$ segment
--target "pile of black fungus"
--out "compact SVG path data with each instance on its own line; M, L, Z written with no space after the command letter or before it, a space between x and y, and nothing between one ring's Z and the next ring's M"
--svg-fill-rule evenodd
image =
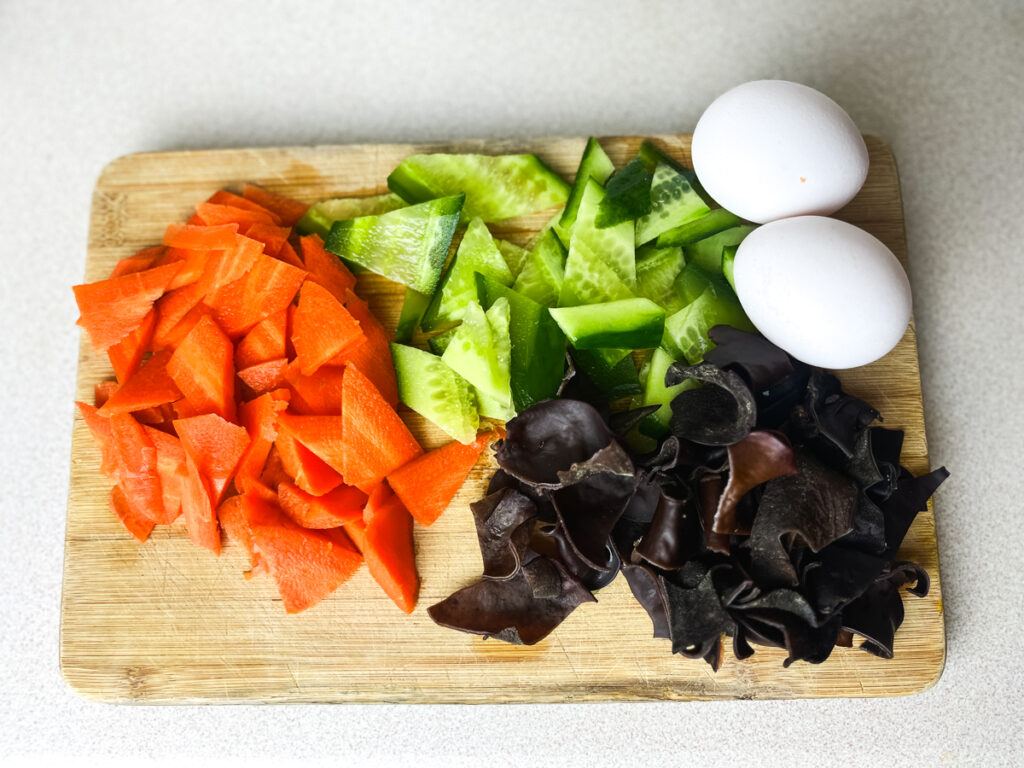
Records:
M614 413L577 372L558 399L535 404L507 423L507 437L496 445L497 470L484 499L472 505L485 569L480 580L428 609L437 624L514 643L535 644L621 572L652 621L654 636L671 639L673 653L706 660L716 671L723 657L723 637L731 637L734 654L742 660L754 653L752 643L787 649L786 667L794 661L823 662L836 645L850 646L859 635L863 650L891 659L895 633L904 618L901 587L920 597L928 593L928 574L916 563L897 561L896 554L915 517L948 473L942 468L916 478L899 464L903 433L873 425L880 415L870 404L844 393L834 375L799 363L760 336L719 325L710 334L717 345L698 366L672 365L665 380L670 385L694 378L703 383L672 400L671 434L649 455L631 451L623 438L651 409Z

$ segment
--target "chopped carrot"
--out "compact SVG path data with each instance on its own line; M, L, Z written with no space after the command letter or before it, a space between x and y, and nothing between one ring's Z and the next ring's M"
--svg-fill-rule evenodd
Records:
M286 263L301 269L305 269L304 264L289 241L285 241L282 246L280 251L277 255L278 259Z
M277 435L277 415L288 408L289 390L279 390L264 394L253 400L241 404L239 411L240 420L248 435L250 442L240 460L235 474L236 482L240 476L257 480L263 471L266 461Z
M203 316L173 353L167 364L167 370L174 382L189 402L201 413L214 413L230 421L235 420L233 349L230 340L210 316Z
M187 533L195 545L211 550L215 555L219 555L221 546L220 533L215 511L216 507L208 479L201 474L194 461L186 450L187 477L184 487L184 493L182 499L182 507Z
M387 482L419 524L430 526L449 505L475 465L486 446L490 443L493 433L481 433L471 445L464 445L455 441L417 457L390 473L387 478Z
M342 429L343 441L339 470L349 484L365 490L379 482L396 469L422 453L422 449L401 419L376 388L353 364L345 368L343 383Z
M224 251L199 250L176 248L165 248L165 253L155 264L155 266L162 266L166 264L177 263L181 265L180 270L168 285L167 290L169 291L196 283L200 278L206 268L207 262L214 256L218 256Z
M243 187L243 197L275 213L278 217L282 226L293 227L306 212L309 206L291 198L272 192L261 187L245 183Z
M104 381L94 385L94 405L98 408L102 408L112 394L117 391L119 385L117 381Z
M311 375L322 365L350 346L364 339L359 323L325 288L314 282L307 282L302 287L292 329L292 339L302 374Z
M100 469L103 475L112 479L118 479L120 472L120 466L112 441L110 419L100 414L98 408L77 400L76 404L83 419L100 451L101 461Z
M392 493L387 484L381 483L370 496L364 509L365 537L363 553L372 576L399 608L408 614L415 608L419 590L419 577L416 569L413 538L413 519L398 497Z
M104 415L112 415L116 413L127 413L155 407L179 400L183 395L168 371L169 362L173 354L171 350L164 350L151 356L135 375L111 394L99 411Z
M260 213L265 215L273 220L275 224L280 224L280 217L273 211L255 201L246 198L222 189L217 191L207 199L207 203L231 206L237 208Z
M288 416L287 412L278 417L279 431L275 442L282 465L288 476L302 489L314 495L322 495L343 484L344 480L340 474L283 428L282 418Z
M138 368L146 351L150 348L156 325L156 310L154 306L145 316L139 326L108 349L107 354L113 368L118 381L123 384L133 375Z
M294 394L291 410L299 415L340 415L342 406L342 390L343 368L329 365L321 366L312 376L307 376L302 373L297 361L290 362L284 372L284 378Z
M156 262L161 258L165 249L162 245L143 249L132 256L120 260L109 276L111 278L119 277L124 275L147 270L154 266L159 266Z
M233 223L237 225L240 231L255 223L263 223L273 225L275 220L268 214L227 205L211 203L198 203L196 207L196 214L201 221L208 226L229 224Z
M343 424L342 415L299 415L291 413L284 413L279 418L279 426L333 469L341 474L343 445L342 434Z
M336 255L326 252L323 241L318 234L301 237L301 244L303 256L303 262L310 275L309 279L324 287L340 302L345 303L347 293L354 290L356 286L356 278Z
M297 524L305 528L318 529L336 528L354 520L362 520L364 506L368 496L354 487L343 485L321 496L315 496L304 491L292 483L284 483L278 486L279 503L283 511Z
M94 349L99 353L104 352L138 327L152 308L154 301L162 295L167 285L181 267L172 264L92 283L74 286L73 289L80 313L80 324L86 329Z
M144 429L147 436L153 443L157 453L157 473L160 479L163 504L162 515L154 515L155 521L160 524L170 524L180 515L187 477L187 468L184 450L179 439L175 436L146 425Z
M398 392L396 375L390 348L390 336L369 309L368 305L350 291L346 295L346 307L358 321L366 339L360 343L350 346L329 362L330 365L353 364L369 379L392 407L398 407Z
M286 375L289 364L286 358L275 359L253 365L237 371L237 376L256 396L283 386L286 382Z
M263 320L284 310L288 307L306 276L306 272L266 255L261 254L247 273L231 283L224 285L207 300L214 311L214 317L227 335L236 339L245 334Z
M219 250L230 249L235 246L238 228L238 224L225 224L218 226L210 226L173 223L167 227L163 240L163 245L171 247L198 250Z
M112 449L118 463L120 481L129 505L139 513L155 521L163 517L163 501L156 448L140 423L131 414L119 413L109 417Z
M201 287L201 294L209 303L221 288L240 279L255 266L257 259L262 255L263 243L241 235L236 235L233 246L217 253L210 254L198 283Z
M231 423L215 414L205 414L198 416L176 420L174 424L186 456L193 461L198 471L208 480L213 506L217 506L223 498L250 441L249 435L245 428Z
M202 313L196 314L196 321L186 327L186 319L197 307L206 306L201 304L203 287L198 282L168 291L155 302L156 323L151 344L155 350L178 345L198 319Z
M281 483L290 482L296 479L286 471L282 459L282 455L277 446L277 437L275 443L271 448L266 460L263 470L259 478L259 483L272 488L277 488ZM238 476L235 483L241 492L246 492L252 483L250 479L244 476Z
M245 232L246 236L264 244L264 253L275 258L280 258L281 251L286 243L291 231L290 229L261 222L257 222L248 227ZM297 267L302 268L301 263Z
M256 324L236 345L234 356L235 367L240 370L267 361L286 357L287 306Z
M356 547L360 553L365 554L367 548L366 539L366 525L362 518L343 524L342 528Z
M153 521L132 506L120 485L116 485L111 489L110 500L110 507L127 531L140 542L145 542L148 538L155 525Z
M220 526L229 539L242 547L246 552L252 564L254 554L252 532L243 507L243 497L238 494L225 500L218 508L216 513Z

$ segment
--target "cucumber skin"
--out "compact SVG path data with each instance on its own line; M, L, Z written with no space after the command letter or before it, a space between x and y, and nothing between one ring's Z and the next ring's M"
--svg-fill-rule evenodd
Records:
M639 425L639 431L648 437L659 438L667 436L671 417L671 402L681 391L698 387L698 381L689 378L676 386L665 386L665 375L669 366L675 361L672 355L661 346L652 350L645 365L645 372L643 384L643 392L638 404L640 406L660 405L659 410L647 416Z
M637 370L632 357L628 352L615 364L611 366L603 353L607 350L579 350L570 348L570 354L575 364L591 381L600 392L610 400L614 400L632 395L636 395L642 392Z
M652 208L650 190L653 176L646 169L640 158L635 158L610 177L606 185L606 197L602 200L593 225L600 230L628 221L634 221L650 213Z
M721 274L722 268L722 252L725 247L739 244L751 232L757 227L753 225L740 225L722 231L684 247L684 252L688 263L694 262L713 274Z
M735 292L734 271L734 261L738 246L727 246L723 248L722 267L723 274L733 291Z
M455 326L433 336L428 339L428 345L433 353L438 356L442 355L456 332L459 326Z
M708 330L717 325L729 325L741 330L757 332L734 296L729 296L712 284L698 298L666 320L662 346L677 358L685 358L691 366L701 362L706 353L716 345L707 337Z
M593 179L602 186L614 172L614 166L595 137L590 137L584 149L578 169L565 208L553 227L557 235L565 247L569 247L573 228L575 224L579 207L588 180Z
M405 344L411 340L431 299L429 295L420 293L410 288L406 288L405 295L399 320L396 328L394 342Z
M481 306L489 309L497 299L505 297L510 307L511 366L510 373L513 402L516 410L521 411L533 404L556 396L564 374L566 337L544 307L536 302L484 275L477 273L476 277Z
M622 348L629 349L645 349L657 346L663 335L666 311L647 298L636 298L621 301L561 308L551 308L549 312L574 347L580 349Z
M650 213L637 219L635 226L635 243L640 245L659 238L664 232L672 230L674 225L680 225L702 217L709 212L709 207L691 183L692 174L682 174L668 163L659 162L653 174L650 189L651 209Z
M734 214L724 209L715 209L698 218L681 224L658 235L657 242L659 248L674 246L686 246L742 224L742 220Z

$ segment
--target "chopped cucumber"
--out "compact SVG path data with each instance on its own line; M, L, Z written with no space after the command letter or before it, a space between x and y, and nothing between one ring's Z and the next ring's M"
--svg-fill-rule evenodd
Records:
M464 195L459 194L381 214L334 222L325 242L326 249L348 260L424 294L433 293L445 261L464 200Z
M664 332L665 311L648 298L633 298L619 301L573 307L553 308L548 310L575 349L617 348L638 349L650 348L658 345Z
M395 341L401 343L408 343L412 338L416 329L419 325L423 315L430 302L431 296L420 293L410 288L406 288L402 309L395 333Z
M710 287L714 288L716 296L721 295L732 300L736 300L726 282L721 275L711 273L701 267L694 261L685 266L675 280L674 289L683 306L690 304L703 294Z
M410 408L431 421L455 439L464 444L469 444L475 439L479 424L476 402L470 385L440 358L425 351L401 344L391 343L391 352L396 372L400 400Z
M555 231L564 246L568 248L580 205L587 183L591 178L603 186L614 171L614 166L596 139L592 137L587 141L566 206L554 226Z
M686 246L715 234L740 225L741 221L736 215L724 209L717 209L706 212L698 218L686 221L658 235L658 247L679 246Z
M428 345L433 353L438 356L442 355L457 331L459 326L455 326L428 339Z
M631 298L635 297L635 293L621 281L615 271L599 258L586 255L582 249L570 250L566 263L563 282L558 301L558 306L575 306L583 304L605 302Z
M685 265L685 259L681 248L658 249L651 244L638 249L636 262L637 282L636 293L653 301L664 309L668 315L682 308L685 303L679 297L674 286L675 279Z
M479 217L486 222L497 221L565 204L569 196L569 185L533 154L494 156L470 154L433 154L408 156L387 178L389 188L411 204L459 193L465 193L464 220Z
M754 332L755 328L745 314L735 296L731 296L711 285L697 299L666 319L662 344L669 353L679 358L685 358L689 364L694 365L702 361L705 353L715 346L707 336L708 330L717 325L729 325L739 329Z
M641 374L643 381L643 394L636 406L661 405L659 409L645 418L639 425L640 432L650 437L659 438L668 434L671 415L670 403L680 392L697 387L699 383L693 379L687 379L677 385L669 387L665 385L665 378L668 368L675 360L664 348L658 347L652 351L645 364Z
M609 178L606 187L606 196L601 202L595 220L595 226L601 230L627 221L632 222L650 213L652 208L652 197L651 193L652 175L645 167L641 158L635 158Z
M684 252L688 263L694 262L709 272L720 274L722 270L722 252L725 247L737 245L756 227L752 225L740 225L722 231L684 247Z
M508 241L495 238L495 242L501 254L512 274L515 279L520 273L529 250Z
M499 298L507 299L510 310L509 332L511 344L510 382L515 410L520 411L539 401L555 397L564 375L566 338L544 306L484 275L476 274L481 304L490 309ZM561 247L553 233L551 237Z
M631 222L625 221L610 227L600 229L594 224L601 204L606 198L606 191L595 181L591 179L587 183L580 205L569 246L570 260L574 251L582 254L587 262L602 261L613 270L623 284L632 289L636 284L635 263L634 228Z
M498 299L486 314L478 302L473 301L466 306L462 321L443 353L442 360L468 381L484 395L501 403L511 405L510 370L509 309L507 299Z
M526 256L522 269L516 279L512 289L544 306L556 306L565 276L566 251L553 230L549 230Z
M635 364L629 350L603 349L582 350L571 349L570 354L575 364L591 381L600 392L611 400L638 394L642 391Z
M723 248L722 267L723 274L735 293L734 270L734 261L738 246L733 246L727 246Z
M512 285L513 276L487 227L480 218L474 218L469 225L454 257L446 269L428 306L422 317L421 326L425 332L445 329L454 325L458 322L466 305L476 299L477 291L474 276L476 272L488 275L505 285Z
M694 188L693 174L685 174L666 162L660 161L655 168L649 192L651 208L649 213L637 219L635 233L635 243L640 245L660 237L664 233L693 220L699 219L709 212L709 207ZM659 238L659 248L672 243L662 244Z
M319 201L310 207L305 214L296 224L296 229L301 235L318 234L322 239L326 238L334 222L366 216L383 214L406 206L406 202L392 192L363 198L338 198Z

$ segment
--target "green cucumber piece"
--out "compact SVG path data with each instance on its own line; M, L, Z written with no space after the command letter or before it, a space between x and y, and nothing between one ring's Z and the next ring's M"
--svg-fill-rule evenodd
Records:
M636 271L637 275L637 286L636 293L653 301L664 309L670 315L682 308L686 302L681 301L673 283L686 264L681 247L660 249L651 244L640 248L637 253Z
M456 440L464 444L470 444L475 439L479 425L479 419L475 399L470 384L447 365L442 359L423 350L393 342L390 346L395 369L400 401L435 424Z
M667 162L659 161L653 174L649 192L651 208L649 213L637 219L635 231L635 243L640 245L660 237L664 233L693 220L699 219L709 212L707 204L694 187L693 174L681 172ZM662 244L659 238L659 248L674 244L668 243Z
M515 417L516 411L513 405L495 398L491 397L484 392L478 389L474 389L475 394L478 404L479 411L481 416L498 420L507 421Z
M664 332L665 311L648 298L634 298L619 301L573 307L553 308L548 310L575 349L617 348L638 349L650 348L658 345Z
M428 339L428 345L433 353L438 356L442 355L457 331L459 326L454 326Z
M635 158L611 176L606 185L606 196L601 202L594 223L597 228L603 229L628 221L634 221L649 214L652 209L652 174L647 171L641 158Z
M731 289L721 275L710 273L695 262L691 262L685 266L675 280L674 289L683 306L689 305L699 297L709 288L713 288L716 296L720 294L730 298Z
M566 263L563 281L558 300L558 306L573 306L626 299L635 297L635 293L623 283L614 270L598 258L585 255L581 249L570 250Z
M554 226L555 231L564 246L568 249L582 199L588 180L593 179L602 186L615 170L612 162L594 137L590 137L587 142L566 205Z
M597 228L595 222L602 201L606 199L606 191L595 181L591 179L587 183L580 205L569 246L570 259L574 252L581 253L587 262L602 261L614 271L622 283L632 289L636 284L635 264L634 227L628 220L604 229Z
M755 328L747 317L734 295L729 295L714 285L709 285L697 299L666 319L662 344L668 352L678 358L685 358L689 364L695 365L702 361L705 353L714 347L707 334L708 330L717 325L729 325L741 330L755 332Z
M462 322L445 349L441 359L483 394L503 404L511 405L510 370L509 308L507 300L498 299L486 313L476 301L470 302L464 310Z
M464 219L480 218L488 223L564 205L569 197L570 186L533 154L490 156L471 154L431 154L408 156L387 178L389 188L411 204L459 193L465 193Z
M658 235L658 247L679 246L685 246L742 224L740 218L725 209L716 209L707 212L698 218L686 221Z
M634 407L660 405L658 410L644 418L639 427L640 433L656 439L668 435L671 416L670 403L680 392L697 387L699 383L693 379L687 379L678 385L666 386L665 379L668 368L675 361L671 354L661 347L656 347L650 354L641 372L641 379L643 379L643 394Z
M549 229L532 250L527 253L523 266L512 287L517 292L544 306L553 306L557 304L565 276L566 251L554 231Z
M556 396L564 374L566 338L544 306L488 277L477 273L476 278L481 304L488 309L501 298L507 300L510 310L509 332L511 344L510 382L515 409L520 412L534 403ZM556 236L552 232L552 237L559 246Z
M733 291L735 292L734 271L734 261L738 246L727 246L723 248L722 267L722 272Z
M477 291L474 275L477 271L492 277L506 285L511 285L514 279L511 272L487 227L480 218L474 218L469 225L453 259L446 269L428 306L422 317L421 326L426 333L454 326L461 317L465 306L476 299Z
M722 270L722 252L725 247L739 245L748 234L756 228L752 225L740 225L722 231L684 247L684 252L688 263L693 262L712 273L721 274Z
M343 258L424 294L432 294L437 285L463 205L464 195L455 195L381 214L334 222L325 241L325 248Z
M429 295L420 293L410 288L406 288L402 309L395 332L395 341L401 343L408 343L412 338L431 299Z
M629 350L603 349L581 350L569 348L574 363L591 381L600 392L610 400L640 394L642 390L635 364Z
M406 206L406 202L392 192L384 194L360 198L339 198L323 200L313 204L296 224L296 229L301 235L318 234L322 239L326 238L334 222L366 216L383 214Z
M529 250L505 240L495 238L495 242L502 256L514 278L520 274L527 255Z

